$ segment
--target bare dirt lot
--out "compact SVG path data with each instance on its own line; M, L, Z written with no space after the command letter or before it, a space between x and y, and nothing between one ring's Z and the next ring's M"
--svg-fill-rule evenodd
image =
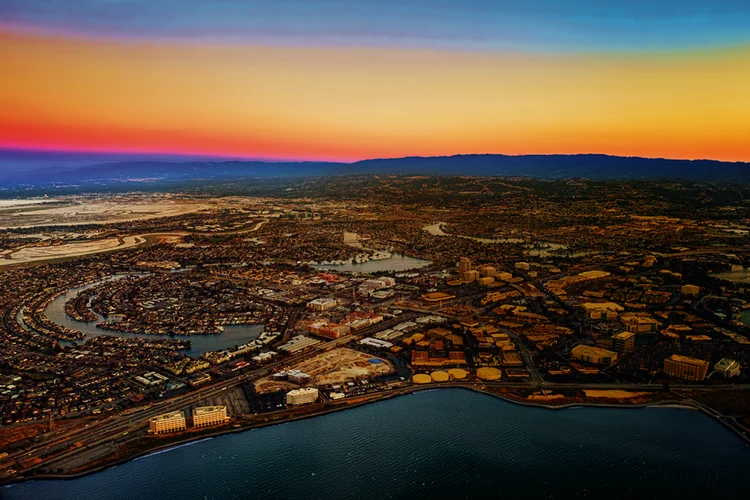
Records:
M0 229L39 227L40 226L72 226L88 224L101 224L184 215L216 207L215 204L199 202L164 200L147 201L112 201L108 200L80 202L72 202L68 205L47 207L39 205L33 205L33 210L15 210L11 212L0 212Z
M122 250L142 245L147 243L147 236L152 236L159 239L159 241L175 243L181 240L182 234L175 233L173 234L149 235L142 235L126 236L122 238L111 238L79 243L72 243L53 246L30 246L8 251L0 252L0 267L5 266L65 258L76 257L117 250Z
M311 376L316 385L340 384L352 380L378 377L392 373L394 369L391 363L386 360L361 352L346 348L338 348L311 358L293 367ZM266 393L297 388L296 384L264 378L255 382L255 388L257 393ZM375 364L369 360L379 360Z

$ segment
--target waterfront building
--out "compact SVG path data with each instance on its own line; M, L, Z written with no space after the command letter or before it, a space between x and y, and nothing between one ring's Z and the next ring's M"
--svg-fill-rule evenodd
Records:
M304 388L296 389L289 391L286 395L286 405L297 405L311 403L315 402L318 398L319 393L317 388Z
M722 358L714 367L715 371L723 376L728 379L739 375L741 367L738 361L727 358Z
M608 365L617 360L617 353L612 351L596 347L584 345L578 345L572 349L571 353L574 359L595 364Z
M620 353L624 353L632 350L635 346L635 342L636 334L628 331L624 331L617 334L612 337L612 347L616 352Z
M184 413L181 411L177 411L155 416L151 418L149 422L150 428L150 432L154 434L161 434L182 431L186 430L186 421Z
M204 407L198 407L194 408L192 413L193 419L193 427L198 428L210 426L224 423L229 420L227 413L227 406L206 406Z
M668 375L690 381L700 381L705 379L709 366L709 362L704 360L689 357L675 354L664 360L664 372Z

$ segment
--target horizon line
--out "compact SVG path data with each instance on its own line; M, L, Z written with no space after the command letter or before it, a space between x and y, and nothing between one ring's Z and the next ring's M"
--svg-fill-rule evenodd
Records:
M485 152L440 154L434 155L379 156L354 159L346 159L299 157L265 157L242 154L195 152L183 152L148 150L119 150L97 149L61 148L39 148L17 147L0 144L0 153L11 152L75 154L142 156L169 156L178 158L183 157L182 161L178 160L172 163L183 163L193 161L200 161L199 158L203 158L207 161L251 161L265 163L335 163L352 165L359 162L377 160L390 160L424 158L448 158L462 156L497 156L516 157L539 156L601 156L621 158L672 161L707 161L725 163L749 164L750 160L724 160L713 158L698 158L654 156L628 155L599 152L553 153L536 153L532 152L515 154L509 153ZM121 163L119 161L104 163ZM192 160L188 157L198 157ZM164 159L155 161L170 161ZM147 158L140 161L148 161Z

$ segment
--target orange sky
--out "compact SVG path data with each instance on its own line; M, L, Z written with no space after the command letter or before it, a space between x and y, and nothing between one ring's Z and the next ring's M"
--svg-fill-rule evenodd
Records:
M20 35L0 31L0 147L221 154L258 157L353 160L365 158L468 153L602 153L656 157L750 160L750 46L699 52L559 55L402 49L267 47L124 42Z

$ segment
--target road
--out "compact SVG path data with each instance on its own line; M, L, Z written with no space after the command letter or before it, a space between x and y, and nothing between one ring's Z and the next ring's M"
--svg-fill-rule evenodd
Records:
M8 457L20 463L34 459L43 459L44 461L30 467L26 470L52 467L56 464L95 447L103 446L111 441L113 437L120 436L125 432L132 434L148 426L148 421L151 417L193 405L204 399L220 395L223 391L266 376L275 369L295 364L317 354L327 351L401 322L413 319L419 315L412 313L407 313L337 339L322 343L307 350L237 376L164 401L157 402L148 408L134 413L111 416L99 422L80 428L48 434L41 443L36 444L33 449L16 452ZM49 458L44 458L51 453L55 454Z

